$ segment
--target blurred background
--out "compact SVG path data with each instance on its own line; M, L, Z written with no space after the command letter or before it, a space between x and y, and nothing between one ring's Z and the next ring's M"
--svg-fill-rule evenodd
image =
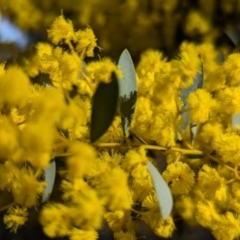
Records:
M139 60L140 55L145 49L153 48L162 51L168 59L177 56L178 48L182 41L186 40L198 43L209 42L225 55L239 51L240 35L240 0L113 0L46 0L0 0L0 61L16 62L34 52L34 45L41 41L47 41L47 30L55 18L61 14L72 21L76 30L90 26L93 30L98 40L98 45L102 50L96 49L96 58L110 56L116 63L123 49L128 48L136 65ZM48 239L43 233L38 223L28 224L19 230L18 234L14 234L5 229L2 219L4 212L0 216L0 239L9 240ZM198 227L190 227L179 218L176 218L176 230L171 240L198 240L202 239L209 240L214 239L208 230ZM149 239L156 240L161 238L153 236L145 226L140 225L137 239ZM112 235L106 226L99 233L100 239L112 239Z
M233 51L234 45L238 45L240 40L239 33L240 0L114 0L116 1L108 0L50 0L46 1L38 0L1 0L0 7L0 53L1 59L13 57L16 58L19 50L23 51L30 48L34 43L41 41L47 41L47 36L46 31L55 18L62 13L67 18L72 20L76 29L83 28L90 26L98 39L98 44L102 49L100 56L109 56L116 61L125 47L129 50L135 62L139 60L140 53L149 48L154 48L163 51L169 58L176 56L180 43L184 40L194 41L198 43L207 42L211 42L225 54Z

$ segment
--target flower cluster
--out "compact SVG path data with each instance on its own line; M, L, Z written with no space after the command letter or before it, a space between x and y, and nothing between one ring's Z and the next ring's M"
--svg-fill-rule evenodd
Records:
M199 0L195 1L187 0L183 1L179 0L129 0L125 1L119 0L114 1L108 0L103 1L99 0L80 1L70 0L66 1L50 0L47 3L40 0L28 0L14 1L2 0L0 7L1 14L11 18L15 24L25 31L40 32L44 35L47 27L51 24L61 11L71 17L76 27L81 28L89 24L99 38L99 45L104 48L107 55L118 57L119 53L126 47L130 50L131 54L136 58L145 49L150 46L157 49L164 49L167 54L173 56L182 40L187 38L199 42L209 42L214 43L222 38L222 30L232 31L238 28L238 16L240 12L240 0L231 0ZM73 38L71 26L69 26L71 31L65 36L66 39ZM69 28L62 22L59 29L64 31ZM227 46L223 44L223 51L229 53ZM84 34L88 34L87 31L77 35L84 38ZM59 41L56 36L53 41ZM123 35L127 37L122 40Z
M70 240L81 239L96 240L104 219L113 232L115 240L135 239L138 226L142 222L148 225L156 235L167 238L171 236L175 228L174 216L178 215L190 223L198 224L210 229L217 240L233 240L240 236L239 225L240 203L239 148L240 144L239 129L235 124L234 119L240 112L240 89L239 84L240 54L236 53L229 55L223 63L219 62L219 52L209 43L197 45L187 42L183 42L178 56L168 61L160 51L150 49L143 53L136 69L138 89L135 111L130 127L130 136L125 137L122 130L121 116L117 113L111 125L102 137L91 144L91 107L98 87L111 83L113 72L120 79L125 73L109 58L87 63L85 57L92 57L97 44L92 28L75 31L72 22L60 15L53 23L48 32L50 43L37 43L36 54L30 59L26 59L21 66L0 64L0 187L2 196L9 204L1 206L0 210L8 210L4 217L4 224L14 232L28 221L28 210L33 207L38 207L40 213L39 220L46 235L52 238L68 236ZM156 160L160 157L168 163L162 174L163 178L168 185L174 198L174 206L170 217L164 219L159 208L158 195L147 166L148 160L158 169ZM52 162L56 163L58 183L54 184L52 196L48 200L42 198L50 185L48 169ZM208 31L207 23L200 23L202 33ZM199 77L203 79L203 86L194 87ZM197 13L192 12L189 17L201 19ZM166 3L165 12L172 12ZM193 28L190 24L186 31L191 32Z

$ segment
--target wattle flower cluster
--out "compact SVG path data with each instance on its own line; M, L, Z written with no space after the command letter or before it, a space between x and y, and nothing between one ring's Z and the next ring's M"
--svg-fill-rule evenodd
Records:
M1 196L8 204L0 207L1 211L8 209L4 217L5 226L15 232L28 222L28 212L33 206L39 210L39 220L46 235L53 238L68 236L70 240L82 239L95 240L105 219L117 240L137 239L136 234L139 224L143 222L149 226L156 235L167 238L173 234L175 228L174 217L179 216L191 224L198 224L210 229L217 240L232 240L240 237L240 178L239 174L240 156L240 131L238 126L240 109L240 54L236 53L230 55L221 63L219 59L220 53L210 44L197 45L186 42L182 43L177 57L169 61L159 51L150 49L144 52L136 68L137 90L137 97L131 121L125 121L124 130L122 124L123 119L128 118L117 111L110 126L100 138L92 142L92 129L100 128L105 124L91 116L100 116L105 109L100 103L94 102L101 86L110 86L116 76L118 82L127 75L125 71L109 58L91 61L86 57L92 57L97 46L97 40L91 28L75 31L71 21L61 16L57 17L48 31L49 43L37 43L36 54L30 59L26 59L22 66L0 64L0 182ZM161 203L164 193L159 193L154 174L149 169L149 163L158 170L171 192L174 202L171 214L165 219ZM166 162L166 168L161 172L156 160L160 157ZM203 25L203 30L207 31L207 26ZM93 128L93 120L97 127ZM55 173L58 179L55 183Z

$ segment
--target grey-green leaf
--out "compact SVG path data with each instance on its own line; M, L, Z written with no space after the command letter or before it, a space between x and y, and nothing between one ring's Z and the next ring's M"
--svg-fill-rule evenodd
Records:
M168 217L171 213L173 205L173 200L171 192L168 185L164 180L159 172L155 167L149 160L147 163L147 166L150 173L157 196L158 201L161 214L163 219L167 219Z
M91 117L90 138L90 142L94 142L100 138L108 129L113 121L116 112L118 99L119 97L119 90L118 81L116 77L116 74L113 72L111 76L112 81L111 82L107 84L102 82L99 84L93 97L92 113Z
M233 129L236 130L237 130L237 129L240 125L240 113L237 114L232 117L232 121Z
M118 64L123 73L123 77L119 80L120 110L122 125L123 131L125 136L128 136L131 122L135 109L136 102L137 98L137 85L135 69L131 58L130 54L127 49L125 49L120 56Z
M48 167L44 169L43 173L43 177L47 185L44 192L42 196L42 203L46 202L49 198L53 190L54 185L55 181L56 173L56 164L55 160L51 162Z

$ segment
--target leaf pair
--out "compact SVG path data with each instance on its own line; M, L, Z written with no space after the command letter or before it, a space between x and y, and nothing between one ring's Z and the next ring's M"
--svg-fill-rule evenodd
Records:
M134 113L137 96L137 87L136 76L134 66L129 52L125 49L121 55L119 61L119 66L123 72L123 76L121 79L117 80L115 73L113 71L111 78L111 82L107 84L101 82L98 87L93 98L92 114L91 119L91 125L90 138L91 142L95 142L97 140L105 133L112 123L117 110L118 100L119 102L119 107L122 123L123 132L125 136L128 136L131 122Z

